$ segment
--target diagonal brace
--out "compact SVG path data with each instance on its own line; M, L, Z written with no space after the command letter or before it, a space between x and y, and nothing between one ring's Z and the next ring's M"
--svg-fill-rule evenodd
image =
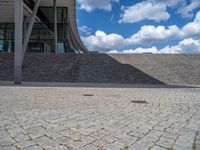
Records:
M23 49L23 58L24 58L26 51L27 47L31 34L33 26L35 21L39 6L41 0L36 0L32 15L30 21L29 26L28 24L28 29L27 30L24 38Z

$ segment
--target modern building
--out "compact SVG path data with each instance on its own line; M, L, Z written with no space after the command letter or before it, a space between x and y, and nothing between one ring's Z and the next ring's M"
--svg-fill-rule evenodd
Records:
M0 53L14 53L14 65L15 71L14 76L16 84L20 84L22 79L22 66L24 55L29 52L40 53L87 53L88 51L84 46L79 36L77 28L76 19L76 0L0 0Z

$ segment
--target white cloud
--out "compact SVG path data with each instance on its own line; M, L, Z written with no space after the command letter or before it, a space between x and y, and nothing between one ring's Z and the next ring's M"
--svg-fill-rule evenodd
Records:
M120 39L115 39L109 41L109 42L113 42L113 45L108 45L106 46L100 42L95 43L95 45L91 46L95 49L93 50L98 50L102 52L113 53L200 53L200 40L197 40L190 38L186 39L184 39L177 44L178 45L171 46L167 46L161 49L158 49L158 48L154 46L149 48L143 48L141 47L134 49L120 50L120 51L116 49L119 49L123 43L117 43L121 40ZM106 37L111 36L105 34ZM100 33L100 35L103 35L103 33ZM93 41L92 41L90 42L95 42ZM88 40L90 40L89 38ZM100 45L102 46L99 46Z
M82 26L78 27L78 30L83 33L87 35L90 35L92 30L92 28L90 28L87 26Z
M126 46L146 45L150 45L154 43L154 42L165 41L175 39L183 40L184 39L190 39L196 40L200 39L200 10L196 15L196 17L193 22L191 22L180 28L175 25L169 26L170 27L160 26L157 27L153 26L144 26L136 33L131 36L132 37L125 38L121 35L112 33L113 34L106 34L105 32L101 31L96 31L95 35L85 36L87 37L82 37L82 39L86 46L91 50L97 50L103 52L109 52L107 51L115 52L117 51L110 51L112 50L120 49ZM150 50L149 48L148 51L154 52L156 51L155 47ZM146 50L142 48L138 48L137 51L143 51ZM179 43L179 47L180 46L185 44ZM169 50L169 46L167 49L167 46L165 50ZM197 42L196 45L198 45Z
M122 12L121 17L119 23L133 23L141 21L146 19L149 20L153 20L159 22L162 20L167 21L170 16L171 15L167 12L166 11L166 7L163 5L160 6L158 5L147 2L142 2L135 5L128 7L122 7L123 14Z
M97 31L96 31L95 35L91 35L86 37L82 37L82 39L85 44L88 48L88 49L96 51L98 50L99 51L106 52L112 49L120 48L120 47L124 46L124 39L121 35L115 34L107 34L104 32L99 30Z
M195 40L191 38L187 39L185 39L179 42L179 44L174 46L169 47L169 46L166 47L160 50L161 53L167 53L171 52L182 53L200 53L200 40Z
M95 35L85 36L87 37L82 37L82 39L88 49L97 51L96 50L104 52L120 48L125 46L138 45L147 44L151 44L156 41L163 41L168 39L177 37L180 31L180 29L176 26L171 26L166 29L164 26L160 26L156 27L152 26L143 26L140 31L139 31L132 36L128 38L124 38L123 36L117 34L111 33L113 34L106 34L105 32L101 31L96 31Z
M157 52L157 54L164 53L169 53L173 54L178 53L200 53L200 40L195 40L191 38L188 39L185 39L179 42L178 45L170 46L172 47L168 46L167 46L161 49L156 48L158 47L142 48L140 47L135 49L123 50L120 51L116 50L108 51L108 53L152 53L156 54Z
M124 50L123 49L123 53L158 53L158 49L156 47L146 48L142 48L140 47L133 50L134 49Z
M157 47L144 48L140 47L135 49L121 50L122 51L117 50L113 50L106 52L109 53L124 53L128 54L133 53L159 53L159 49L158 51Z
M180 28L175 25L169 26L170 27L160 26L156 27L151 25L146 26L142 26L140 30L136 33L131 36L131 37L126 39L126 44L130 45L141 44L151 44L156 41L166 41L166 40L178 38L178 39L191 38L200 38L200 10L196 15L194 21L187 24L181 28Z
M94 10L95 9L100 9L108 11L111 11L112 7L112 3L115 2L119 2L119 0L78 0L78 5L79 3L80 8L86 10L88 12L90 12Z
M168 39L177 37L180 31L180 29L175 25L167 27L167 28L163 26L159 26L157 27L153 26L149 25L151 26L145 26L141 27L141 29L136 33L134 35L127 39L126 40L129 45L136 44L150 44L156 41L168 40L166 39Z
M179 8L178 13L180 13L182 17L186 18L190 18L193 17L193 11L200 7L200 0L191 0L191 1L188 5L186 2L182 4L183 5Z
M183 36L186 37L192 37L199 36L200 38L200 10L196 15L196 16L193 22L187 24L182 28Z
M167 8L169 7L173 7L175 6L183 0L145 0L147 1L140 2L131 6L127 7L122 6L121 20L120 18L119 22L122 23L133 23L138 22L144 20L152 20L157 22L164 21L168 20L170 18L170 14L167 12Z

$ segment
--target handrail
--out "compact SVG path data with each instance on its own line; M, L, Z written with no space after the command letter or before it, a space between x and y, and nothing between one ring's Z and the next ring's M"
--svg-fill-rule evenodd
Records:
M175 48L173 48L174 52L176 51L177 52L182 55L179 55L183 60L190 64L191 64L191 62L187 60L189 59L187 58L191 58L189 56L183 53L179 50Z

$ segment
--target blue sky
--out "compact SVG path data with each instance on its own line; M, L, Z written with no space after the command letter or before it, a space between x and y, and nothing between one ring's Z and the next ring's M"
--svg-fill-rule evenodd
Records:
M77 0L77 21L80 35L85 46L92 51L97 51L105 53L141 53L145 52L160 53L200 53L200 0Z

